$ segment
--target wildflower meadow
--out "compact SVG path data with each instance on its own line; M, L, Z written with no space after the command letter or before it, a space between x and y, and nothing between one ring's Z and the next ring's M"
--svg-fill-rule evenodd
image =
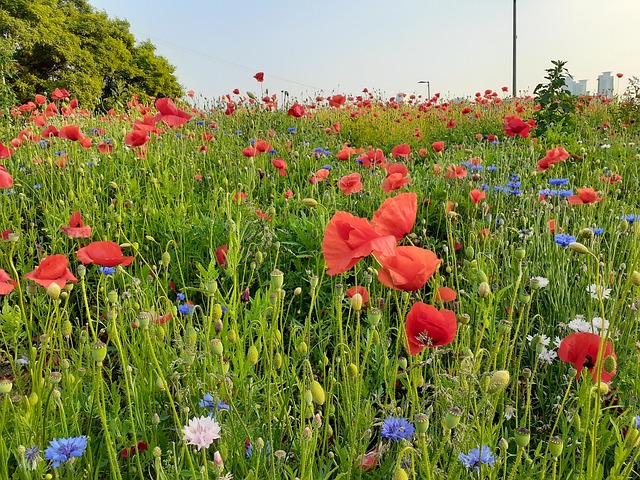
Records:
M37 95L33 101L4 110L0 125L0 479L504 479L626 479L640 476L640 337L638 319L640 276L640 90L637 79L615 98L562 96L568 107L558 111L550 94L513 98L507 90L483 90L462 103L410 94L387 98L372 92L295 100L268 93L268 76L255 75L258 93L235 91L213 101L197 96L130 101L106 112L88 111L64 88Z

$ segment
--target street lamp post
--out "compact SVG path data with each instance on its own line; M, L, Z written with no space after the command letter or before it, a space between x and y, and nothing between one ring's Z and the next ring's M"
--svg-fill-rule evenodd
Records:
M430 91L430 83L431 82L422 80L417 83L422 84L427 84L428 94L428 100L432 99L431 98Z
M517 95L516 84L516 41L517 37L516 32L516 0L513 0L513 60L512 83L512 95L514 99Z

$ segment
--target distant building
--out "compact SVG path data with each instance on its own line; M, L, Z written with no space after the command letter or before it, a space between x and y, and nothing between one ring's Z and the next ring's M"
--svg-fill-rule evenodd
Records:
M570 77L565 77L566 89L573 95L587 95L587 80L580 80L576 82Z
M607 72L604 72L598 77L597 82L598 82L597 93L609 98L613 97L614 93L614 78L611 71Z

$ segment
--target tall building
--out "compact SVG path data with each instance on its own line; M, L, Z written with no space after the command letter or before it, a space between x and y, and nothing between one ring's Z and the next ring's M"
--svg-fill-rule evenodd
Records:
M573 95L587 95L587 80L580 80L576 82L570 77L565 77L566 89Z
M613 97L614 93L614 78L611 71L603 72L597 79L598 82L597 93L609 98Z

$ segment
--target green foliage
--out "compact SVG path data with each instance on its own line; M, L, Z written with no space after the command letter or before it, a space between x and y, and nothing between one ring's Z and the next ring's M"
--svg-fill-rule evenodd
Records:
M20 102L31 101L36 93L50 92L57 88L65 88L87 108L99 106L107 109L126 102L132 94L161 97L173 97L182 95L182 90L174 75L174 68L163 57L156 55L154 46L147 41L137 45L126 21L109 18L106 13L97 11L84 0L0 0L0 33L9 47L0 49L0 72L6 79L6 85ZM14 75L7 75L5 65L13 65Z
M536 134L543 137L550 127L555 127L563 132L569 133L574 123L572 117L576 107L576 98L567 90L565 78L571 76L565 66L567 62L559 61L552 61L553 67L546 70L547 74L545 77L547 83L539 83L534 90L535 99L540 106L540 110L536 111L533 116L537 124Z

